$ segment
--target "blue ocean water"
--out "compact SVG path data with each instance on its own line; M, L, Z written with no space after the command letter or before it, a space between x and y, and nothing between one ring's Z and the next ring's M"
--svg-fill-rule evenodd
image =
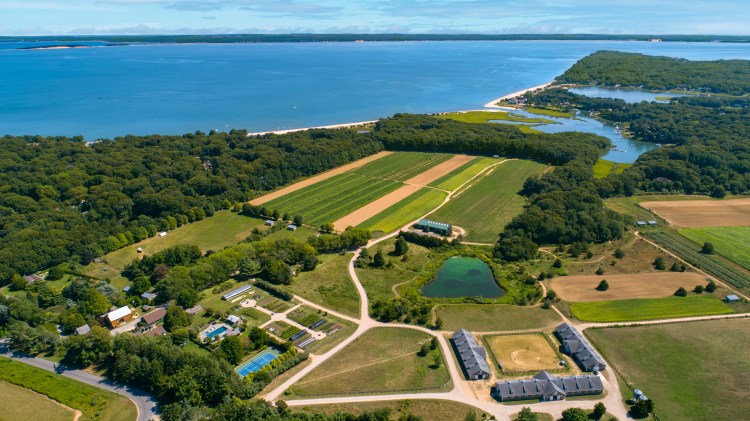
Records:
M93 42L93 48L26 50L16 49L37 44L0 43L0 134L83 135L87 140L131 134L179 134L200 130L235 128L262 131L376 119L400 112L426 113L479 108L485 103L504 94L550 81L579 59L598 50L618 50L697 59L750 58L750 44L609 42L516 41L512 42L405 42L242 44L203 44L102 46Z

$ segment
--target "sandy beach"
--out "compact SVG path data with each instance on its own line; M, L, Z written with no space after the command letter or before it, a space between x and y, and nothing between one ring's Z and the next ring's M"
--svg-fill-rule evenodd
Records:
M371 120L369 121L364 121L331 125L307 127L282 130L270 131L248 133L248 136L256 136L268 134L283 134L314 129L333 129L351 127L358 126L375 123L379 120Z
M536 86L515 92L502 96L491 101L484 105L485 108L502 108L495 104L501 101L505 100L522 95L528 92L543 89L549 86L555 82L549 82L544 84Z

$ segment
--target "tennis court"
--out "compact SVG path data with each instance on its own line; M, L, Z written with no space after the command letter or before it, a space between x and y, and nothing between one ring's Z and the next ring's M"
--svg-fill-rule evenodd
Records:
M251 373L255 373L278 357L279 353L272 348L268 347L241 365L235 368L235 370L242 378Z

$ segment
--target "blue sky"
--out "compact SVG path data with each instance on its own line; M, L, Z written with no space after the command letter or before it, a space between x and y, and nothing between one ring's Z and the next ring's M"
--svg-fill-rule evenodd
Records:
M750 30L750 5L747 0L694 1L690 0L528 0L522 1L492 0L0 0L0 35L99 34L157 34L276 33L310 32L323 33L373 33L384 32L417 33L520 33L706 34L749 35Z

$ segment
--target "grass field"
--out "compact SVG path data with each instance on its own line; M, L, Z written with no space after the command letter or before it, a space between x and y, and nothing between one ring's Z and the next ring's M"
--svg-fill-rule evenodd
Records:
M319 225L326 222L333 222L372 201L399 188L402 184L394 181L370 178L348 173L345 173L299 190L266 203L265 207L294 215L302 215L308 224ZM386 156L377 162L395 155Z
M397 152L379 159L378 160L351 171L351 173L365 176L398 181L405 181L414 176L418 175L432 167L451 158L454 155L448 154L429 153L421 152Z
M75 411L60 404L52 400L41 394L36 393L26 388L2 381L0 381L0 401L4 403L0 419L5 420L46 421L73 420L75 416Z
M381 231L385 233L391 232L420 217L435 208L442 203L447 195L444 191L428 188L422 188L413 194L359 225L360 228L366 228L372 231Z
M595 177L598 178L603 178L611 174L618 174L622 173L625 169L632 166L632 164L621 163L617 163L603 159L599 159L595 164L593 168Z
M671 297L678 288L683 287L690 290L697 285L707 285L706 276L691 272L658 272L656 273L615 274L555 277L551 282L551 286L561 299L572 302L582 302L644 298ZM602 279L606 279L609 285L609 290L600 292L596 289Z
M534 114L539 115L544 115L553 117L570 118L576 117L575 116L574 112L570 111L561 111L553 110L545 108L525 107L524 111Z
M438 118L455 120L467 123L487 123L493 120L504 121L527 123L556 123L553 121L542 118L530 118L519 114L515 114L511 112L499 111L469 111L467 112L463 112L449 113L438 115Z
M750 291L750 273L747 271L718 255L709 255L700 253L701 246L697 244L673 230L659 230L642 233L645 237L660 244L693 265L723 281L728 283L746 292Z
M745 419L750 412L750 400L747 392L750 387L750 378L746 374L750 372L750 341L746 338L750 328L750 319L734 319L635 327L586 330L587 335L611 365L619 371L627 382L640 389L655 402L656 413L661 419L688 421L734 421Z
M525 335L503 335L489 336L484 338L496 360L501 364L503 371L518 372L550 370L560 369L559 359L557 354L545 337L541 334L527 334Z
M100 279L117 277L124 267L139 256L137 250L140 246L146 256L179 244L193 244L204 250L220 250L227 246L236 244L245 239L254 227L259 227L263 225L263 220L251 218L227 211L219 211L212 216L196 222L188 224L171 231L164 237L155 236L140 242L115 251L103 256L103 263L93 263L84 268L83 272L89 275Z
M435 312L443 321L444 325L443 330L453 331L463 328L472 331L484 332L535 329L542 329L554 326L562 321L553 310L545 310L539 307L525 307L510 305L478 304L459 304L457 305L440 305L436 307Z
M449 191L453 191L489 166L500 161L500 159L483 157L478 157L473 160L429 184L429 186L438 188Z
M648 320L708 315L731 314L734 310L715 297L707 296L700 296L678 297L673 296L664 298L619 300L575 303L570 306L571 313L580 320L594 322L615 322Z
M750 270L750 226L742 226L740 227L717 227L689 228L679 229L678 232L682 235L702 246L703 242L711 242L715 248L715 252L733 261L746 269ZM748 222L750 225L750 218Z
M750 197L718 200L714 199L702 200L648 201L641 202L641 206L657 214L674 226L683 227L728 226L740 226L747 225L750 218Z
M83 413L83 419L90 420L132 421L136 419L137 409L131 401L124 397L53 373L5 358L0 356L0 380L20 386L44 395L71 408L79 410ZM4 408L7 401L3 401Z
M303 412L311 414L326 414L330 415L340 412L350 413L358 416L365 412L371 412L385 408L390 409L392 419L398 418L407 414L412 414L426 420L464 421L469 414L474 414L478 420L484 412L471 406L453 401L439 400L419 399L417 400L385 401L379 402L364 402L307 406L301 407L294 407L294 412Z
M532 175L541 173L545 169L544 165L529 161L513 160L501 164L459 193L445 206L432 215L431 219L456 225L467 231L466 241L494 243L497 239L498 234L511 219L521 212L524 202L524 198L518 194L527 178Z
M376 394L410 390L418 391L437 390L444 388L450 379L449 375L439 348L424 356L417 355L422 343L428 342L432 336L412 329L392 328L375 328L368 331L330 359L326 361L292 387L292 393L296 396L346 395L364 393ZM441 363L439 367L434 366L434 355L440 355Z
M338 255L319 255L320 262L314 271L306 272L300 272L291 285L292 292L321 305L352 316L359 316L359 297L353 282L348 275L347 266L352 254Z

